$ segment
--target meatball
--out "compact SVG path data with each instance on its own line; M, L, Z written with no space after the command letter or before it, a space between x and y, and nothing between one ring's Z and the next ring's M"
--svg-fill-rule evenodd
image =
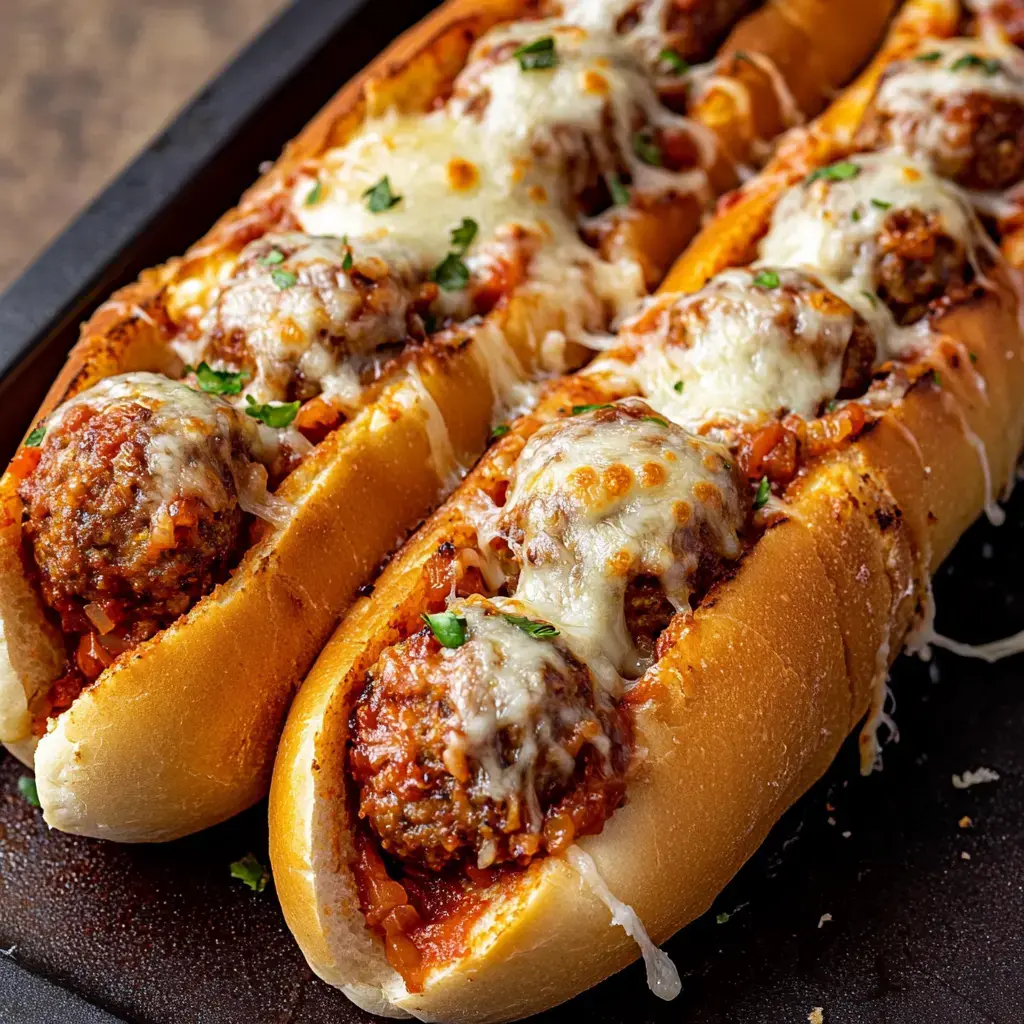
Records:
M517 461L498 527L519 567L515 596L549 619L565 626L593 671L603 678L610 672L633 678L645 671L650 659L633 641L625 617L625 591L632 580L645 575L657 578L675 610L687 607L699 574L707 567L738 556L745 513L727 450L668 422L642 401L633 399L606 406L578 409L576 415L555 421L535 432Z
M929 305L945 297L956 299L967 294L972 276L968 255L962 242L946 233L936 215L912 209L894 211L885 219L879 236L876 269L876 285L879 298L884 301L900 324L914 323L926 313Z
M935 301L946 298L959 299L976 276L972 255L981 256L983 248L978 221L958 190L919 161L889 149L879 153L860 154L819 169L784 194L776 206L770 227L759 248L762 261L773 266L811 266L874 327L879 341L897 341L890 332L894 321L904 326L921 318ZM898 350L880 352L882 359L898 355Z
M930 44L914 59L896 64L884 76L858 134L857 146L870 149L901 148L930 162L939 174L965 187L978 190L1004 190L1024 177L1024 78L1004 60L988 54L975 40L961 42Z
M213 307L200 322L198 340L180 342L178 348L189 363L205 362L246 374L245 393L258 402L308 400L323 393L343 405L351 404L359 395L362 374L380 348L424 335L422 316L437 293L437 286L425 281L426 271L419 268L419 260L394 242L289 234L268 234L245 247L231 278L224 285Z
M357 789L359 812L389 855L437 871L457 862L484 867L507 861L528 862L534 855L566 849L576 836L598 831L623 797L630 734L628 718L557 636L535 636L522 627L529 621L522 607L475 598L453 602L445 614L462 622L462 644L444 648L428 629L382 652L353 711L348 759L350 776Z
M720 273L695 295L665 295L623 326L620 337L637 352L629 374L654 407L691 429L756 423L790 413L813 419L832 398L863 393L868 386L878 352L875 334L862 315L809 272L783 267L759 266Z
M46 603L60 614L67 632L94 630L136 642L173 621L226 576L244 540L240 489L251 496L265 490L267 474L259 459L264 449L255 424L224 401L154 374L136 373L107 379L64 405L48 424L36 469L22 482L19 493L24 505L23 529Z

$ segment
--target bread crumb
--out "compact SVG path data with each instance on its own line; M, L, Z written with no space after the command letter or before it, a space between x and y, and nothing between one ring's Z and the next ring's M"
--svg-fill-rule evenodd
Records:
M959 819L958 824L961 829L965 829L969 828L973 826L973 819L969 816L965 815Z
M829 825L834 827L837 823L835 818L830 816L827 820L827 822Z
M813 1007L807 1017L809 1024L824 1024L824 1011L822 1007Z
M826 913L820 916L817 928L821 929L825 923L831 922L833 919L831 913Z
M848 831L843 831L841 834L844 839L848 839L852 836L852 832L847 830Z
M996 771L983 766L975 770L967 770L961 775L953 774L952 779L953 786L958 789L966 789L972 786L985 783L998 781L1000 777Z
M960 855L962 860L969 861L971 857L970 853L966 851L962 851Z

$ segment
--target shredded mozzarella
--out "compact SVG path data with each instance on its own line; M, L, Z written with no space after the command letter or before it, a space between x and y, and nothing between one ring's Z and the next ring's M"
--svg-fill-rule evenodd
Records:
M612 916L612 924L622 927L627 934L637 942L645 963L648 984L653 994L659 998L668 1001L675 999L681 993L682 985L678 972L668 955L658 948L650 938L641 920L634 910L614 896L601 876L592 857L579 846L573 845L566 852L567 860L579 875L581 880L609 910Z

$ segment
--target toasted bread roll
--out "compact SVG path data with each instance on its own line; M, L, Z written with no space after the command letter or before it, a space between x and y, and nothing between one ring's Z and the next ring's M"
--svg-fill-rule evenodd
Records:
M823 58L812 74L800 59L818 3L801 0L768 3L739 25L722 61L703 64L752 3L535 2L531 0L450 0L339 93L264 176L184 257L151 271L112 298L91 319L0 487L0 739L35 768L46 822L67 831L128 841L166 840L212 824L250 805L266 792L276 740L293 692L357 588L478 457L496 415L520 400L522 384L584 362L586 337L605 329L661 278L712 203L789 123L815 112L865 58L888 18L892 0L837 5L838 27L816 44ZM95 410L110 377L140 381L154 374L227 404L258 432L258 457L218 462L216 493L197 493L185 415L155 419L144 401L106 411L71 443L57 427L71 401ZM109 464L87 452L94 435L114 454ZM269 494L253 498L250 478L269 481Z
M964 192L944 151L922 151L912 137L867 130L891 81L885 68L923 53L961 25L956 4L911 3L866 75L710 222L668 277L672 283L621 327L616 342L579 373L551 384L382 573L371 596L357 602L319 658L291 710L271 790L271 857L285 916L314 971L374 1012L447 1021L505 1021L544 1010L596 983L642 953L654 994L671 999L679 979L655 945L704 911L789 805L819 778L859 722L862 771L878 768L889 715L886 682L890 662L904 646L928 642L931 572L982 509L999 520L998 496L1024 443L1024 350L1018 269L998 252L1004 236L986 210L1013 197ZM617 713L615 729L593 724L585 746L562 741L549 722L583 720L565 685L533 666L565 651L590 671L590 687ZM425 705L385 737L361 711L369 703L395 708L394 665ZM530 638L522 658L498 655L474 608L484 604ZM562 814L568 792L585 802L596 771L604 782L590 818ZM529 769L562 746L560 789ZM386 805L365 758L372 748L392 784ZM542 721L523 713L528 693L549 710ZM985 42L970 36L954 45L971 54ZM431 721L429 744L416 730Z

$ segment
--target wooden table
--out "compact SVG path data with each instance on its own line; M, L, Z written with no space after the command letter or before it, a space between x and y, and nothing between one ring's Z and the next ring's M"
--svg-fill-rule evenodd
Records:
M208 78L254 35L286 0L36 0L1 5L0 25L0 291L57 232L144 144Z

